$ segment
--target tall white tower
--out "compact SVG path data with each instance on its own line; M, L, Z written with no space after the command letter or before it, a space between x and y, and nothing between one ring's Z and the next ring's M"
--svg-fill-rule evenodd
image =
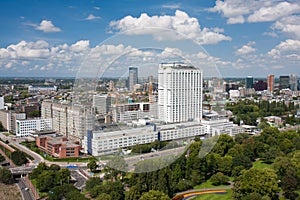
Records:
M0 110L3 109L4 109L4 97L0 97Z
M129 67L129 72L128 83L128 87L130 91L133 91L134 87L134 84L135 86L138 82L138 68L134 67Z
M159 65L158 74L158 115L159 120L169 123L183 122L188 121L197 120L201 120L202 116L202 105L203 75L202 71L198 69L193 66L189 66L182 63L163 63Z

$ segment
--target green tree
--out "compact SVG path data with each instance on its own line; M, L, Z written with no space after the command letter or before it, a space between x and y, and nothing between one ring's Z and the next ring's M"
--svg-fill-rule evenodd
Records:
M94 160L92 160L88 162L87 166L92 172L95 171L96 171L97 167L97 162Z
M110 195L106 193L101 193L101 194L97 196L96 200L112 200L112 199L111 195Z
M43 171L38 177L36 180L37 184L37 188L42 192L46 192L50 190L51 189L56 186L57 179L56 178L56 173L54 171L48 170L47 171Z
M13 179L11 171L9 169L2 167L0 167L0 182L6 184L11 184L13 181Z
M0 129L1 133L2 131L6 131L5 130L0 120Z
M91 189L98 185L101 185L102 184L102 180L98 177L93 177L89 179L86 181L86 190L90 191Z
M278 199L277 195L275 194L279 192L279 190L277 176L274 170L272 169L266 168L262 169L250 168L252 169L242 171L240 177L236 178L233 190L233 198L236 199L243 199L248 195L252 193L257 193L263 196L267 195L268 196L272 198L270 199Z
M0 155L0 162L1 162L5 161L5 157L1 154Z
M210 180L212 183L212 184L216 186L220 185L224 185L228 184L229 178L229 177L220 172L219 172L215 174L210 178Z
M48 170L49 167L47 166L45 162L40 162L42 163L39 163L37 167L34 169L33 170L31 174L30 173L30 178L33 179L37 179L40 174L45 170Z
M139 200L170 200L170 199L167 195L162 192L154 190L150 190L150 191L143 194Z
M18 150L11 153L11 157L12 161L17 165L20 166L27 163L28 161L26 157L26 154L24 152L20 151L19 152Z
M55 176L58 178L59 182L56 183L58 184L62 184L60 185L64 184L69 183L69 181L71 178L71 174L69 170L70 169L64 168L63 168L59 170L57 175Z

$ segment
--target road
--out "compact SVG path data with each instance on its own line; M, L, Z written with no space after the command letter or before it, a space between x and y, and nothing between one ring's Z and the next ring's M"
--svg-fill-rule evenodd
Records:
M18 183L17 183L22 193L23 199L28 200L35 200L35 199L31 192L28 188L23 179L18 179Z
M85 185L87 178L82 175L78 170L69 171L71 172L71 177L72 177L77 181L74 185L77 189L82 190L85 186Z

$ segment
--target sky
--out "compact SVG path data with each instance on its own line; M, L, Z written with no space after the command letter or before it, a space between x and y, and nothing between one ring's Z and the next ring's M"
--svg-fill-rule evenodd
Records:
M97 76L126 76L129 66L139 66L139 75L144 76L157 73L158 64L162 62L182 61L193 65L203 70L205 75L228 77L244 77L248 76L265 77L269 74L282 75L295 74L299 76L300 58L300 0L283 1L279 0L209 0L205 1L199 0L166 1L158 0L151 1L145 0L75 0L0 0L0 77L64 77Z

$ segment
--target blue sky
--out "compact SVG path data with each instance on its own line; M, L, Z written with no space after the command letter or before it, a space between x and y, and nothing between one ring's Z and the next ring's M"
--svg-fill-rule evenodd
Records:
M159 62L168 61L174 59L187 61L208 71L216 66L215 71L225 77L245 77L249 75L257 77L265 77L269 74L281 75L294 74L299 75L300 59L300 1L263 0L249 1L242 0L178 1L125 1L115 0L109 1L67 0L37 1L31 0L1 0L0 5L0 77L17 76L63 76L74 77L87 71L91 74L101 74L105 72L107 76L123 76L130 65L141 66L141 74L146 75L150 71L155 71Z

